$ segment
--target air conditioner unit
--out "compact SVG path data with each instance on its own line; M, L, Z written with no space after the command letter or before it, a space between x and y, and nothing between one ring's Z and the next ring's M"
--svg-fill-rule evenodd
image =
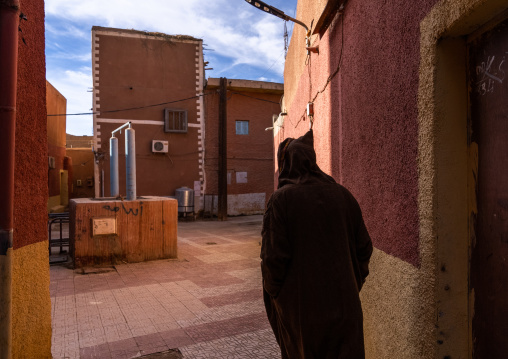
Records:
M56 164L55 157L49 156L48 159L48 165L50 169L54 169L56 166Z
M155 153L168 153L168 141L156 140L152 140L152 152Z

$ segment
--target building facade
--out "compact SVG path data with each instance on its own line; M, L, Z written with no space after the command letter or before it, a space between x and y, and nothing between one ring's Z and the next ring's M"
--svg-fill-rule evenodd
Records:
M71 181L71 185L69 189L69 199L78 198L91 198L95 197L95 189L94 170L95 158L93 150L93 136L77 136L69 134L66 134L66 156L70 159L72 176Z
M167 196L174 195L176 189L182 187L197 188L196 195L200 199L204 179L203 160L204 108L201 94L204 86L204 69L202 40L180 35L175 36L131 30L105 28L94 26L92 30L92 54L93 72L94 148L96 159L94 173L95 197L110 196L109 141L112 131L129 121L136 134L137 195ZM120 195L125 196L125 156L124 134L116 133L119 143L119 161Z
M205 81L202 40L186 36L97 27L92 28L94 82L94 150L95 156L94 179L95 197L110 197L110 156L109 141L113 130L128 122L136 132L137 195L174 196L177 188L188 187L194 191L194 212L205 210L205 195L207 210L216 213L217 202L218 144L218 78ZM229 80L227 113L228 119L228 215L263 213L267 199L273 191L273 160L272 156L273 140L269 132L265 132L265 128L272 126L272 117L280 112L279 100L283 92L283 84L243 80ZM115 133L119 140L120 195L125 195L124 133Z
M273 191L273 139L270 131L265 130L273 126L272 117L280 113L280 100L283 93L283 84L257 81L227 79L227 169L228 215L234 215L263 213L267 202ZM205 210L209 211L212 205L211 198L214 198L213 205L217 207L218 182L219 108L219 78L208 78L205 97L206 117L205 158L205 193L207 201Z
M68 205L69 194L72 187L72 180L69 175L70 159L66 157L66 115L61 116L47 116L48 152L48 188L49 192L48 207L48 212L63 212ZM51 115L60 115L66 113L66 98L50 83L46 80L46 91L47 113Z
M351 190L361 205L365 222L372 237L375 248L371 264L371 273L361 294L364 311L366 350L369 358L438 358L499 357L508 350L505 344L507 311L501 303L508 295L505 258L507 249L500 239L508 230L506 212L503 208L506 148L501 139L507 131L499 120L507 110L498 96L508 94L504 77L506 40L506 2L487 0L424 0L414 2L316 1L299 0L296 17L308 25L313 24L310 40L312 51L306 52L304 27L295 26L286 61L283 111L289 114L278 119L274 131L274 148L285 138L302 136L309 128L311 119L305 111L309 101L314 106L313 125L318 163L322 169ZM490 122L483 118L492 109Z

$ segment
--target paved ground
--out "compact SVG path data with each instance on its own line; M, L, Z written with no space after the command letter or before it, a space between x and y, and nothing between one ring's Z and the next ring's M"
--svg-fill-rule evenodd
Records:
M226 222L208 221L180 222L178 234L179 260L164 260L132 264L117 265L108 272L80 274L63 266L52 266L50 288L52 304L52 323L53 327L52 350L54 358L131 358L176 349L186 358L280 358L279 350L267 320L262 300L261 281L259 264L261 216L234 217Z

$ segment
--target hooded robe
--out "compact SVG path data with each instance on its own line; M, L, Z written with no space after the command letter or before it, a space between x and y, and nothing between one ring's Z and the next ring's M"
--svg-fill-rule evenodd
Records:
M359 205L350 192L318 168L313 143L312 130L298 139L287 139L279 145L278 162L280 171L277 189L270 198L263 220L261 262L265 306L269 321L281 350L282 358L299 359L314 359L338 358L351 359L364 358L363 318L359 292L369 272L368 265L372 250L372 243L363 221Z

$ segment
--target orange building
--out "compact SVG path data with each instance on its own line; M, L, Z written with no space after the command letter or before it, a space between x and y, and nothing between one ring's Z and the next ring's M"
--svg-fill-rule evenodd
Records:
M66 115L62 116L47 116L47 123L48 149L48 187L49 191L48 208L48 212L64 212L68 204L69 194L72 183L69 175L70 159L66 157ZM65 97L53 86L46 80L46 94L47 110L48 114L65 114L67 101Z

